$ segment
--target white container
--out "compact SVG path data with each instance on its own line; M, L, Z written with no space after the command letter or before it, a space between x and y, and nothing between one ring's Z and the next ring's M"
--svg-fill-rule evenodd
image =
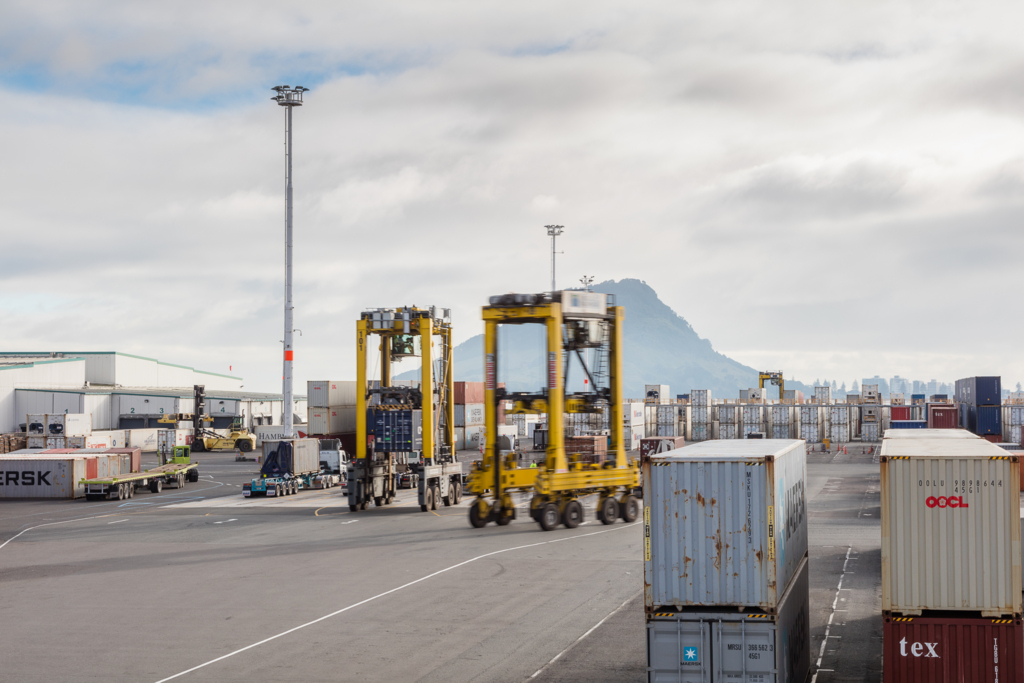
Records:
M0 481L5 482L0 488L0 498L62 498L69 499L84 495L84 488L78 483L86 477L86 459L73 455L50 456L40 455L21 456L9 454L0 456Z
M734 439L738 438L738 427L734 424L720 424L719 431L719 438L723 440Z
M457 451L466 450L465 433L465 429L461 427L456 427L458 428L454 428L455 442L455 447Z
M849 410L847 405L838 406L834 405L829 407L829 421L831 425L849 424Z
M805 445L801 440L755 440L707 441L653 457L643 464L645 544L645 603L648 608L729 606L756 607L772 613L807 554L808 538L804 484L806 478Z
M646 432L643 426L639 425L640 426L624 427L623 432L624 448L627 450L636 450L640 448L640 441L646 437Z
M1020 425L1024 424L1024 405L1019 406L1017 405L1011 405L1009 408L1009 424L1014 425Z
M831 402L831 390L829 386L815 386L815 401L820 404L829 405Z
M26 423L26 433L30 436L46 436L47 432L47 414L27 414Z
M677 413L676 406L672 405L660 405L656 407L657 409L657 425L675 425L677 421Z
M676 431L676 425L663 425L659 424L657 427L657 437L673 437L677 436Z
M822 423L815 423L809 424L801 423L800 428L800 438L808 443L820 443L822 440Z
M763 413L762 406L758 405L742 405L742 422L746 425L761 425L763 420Z
M691 423L695 425L698 424L706 424L710 422L710 408L706 406L690 406L690 415Z
M718 407L719 415L719 422L724 425L725 424L736 425L739 421L739 411L737 406L733 405L721 405Z
M78 436L86 436L90 434L92 430L92 419L90 414L50 414L46 416L46 435L55 437Z
M771 406L772 422L773 425L788 425L791 421L791 417L793 410L792 406L780 405Z
M292 444L292 459L290 473L294 475L310 473L319 471L319 440L311 437L306 439L294 439L274 441L266 440L263 444L263 464L268 463L268 457L273 457L281 444L287 441Z
M708 406L712 404L712 400L711 391L704 389L691 389L690 394L690 404L694 406Z
M465 435L465 448L469 450L478 450L482 444L486 439L485 427L481 425L463 427Z
M356 381L333 381L324 380L320 381L307 381L307 407L324 408L338 406L355 406L357 401Z
M485 405L481 403L479 404L465 404L465 427L485 425Z
M771 439L784 440L790 438L790 425L772 425Z
M809 424L818 424L821 420L822 407L814 405L805 405L799 407L800 425Z
M307 422L308 434L315 435L323 435L331 433L330 429L329 408L319 408L309 407L307 410Z
M48 436L45 440L47 449L62 449L66 447L66 442L65 437L61 436Z
M81 449L86 447L86 436L71 436L69 437L65 437L65 448Z
M980 611L983 617L996 617L1021 613L1020 471L1017 457L982 439L925 439L885 439L880 452L882 537L882 610L914 615L924 610Z
M879 425L876 423L870 423L864 422L861 427L861 440L864 442L875 442L879 441ZM914 430L905 430L909 432Z
M751 388L749 389L740 391L740 399L745 402L754 403L761 403L764 399L764 391L760 388Z
M123 448L128 447L128 430L106 430L94 432L85 438L85 448Z
M162 430L154 428L150 429L134 429L128 430L128 447L135 448L139 448L144 452L155 452L157 449L157 433Z
M829 425L829 438L831 444L846 443L850 441L850 435L849 424L839 424L833 423ZM905 430L908 431L915 431L913 430Z
M710 423L692 423L691 428L690 441L698 442L708 441L711 437Z
M671 402L671 398L669 389L669 385L645 385L645 402L656 404L667 404Z
M962 429L890 429L885 431L884 436L884 440L901 439L944 439L967 440L982 440L981 437Z
M625 402L622 407L623 420L624 424L629 426L638 425L644 425L645 421L645 412L643 403Z

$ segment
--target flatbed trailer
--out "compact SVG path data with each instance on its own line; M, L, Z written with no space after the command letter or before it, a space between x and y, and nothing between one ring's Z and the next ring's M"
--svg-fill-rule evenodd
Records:
M293 495L302 490L311 490L332 488L341 484L340 475L318 472L316 473L308 473L287 477L273 476L253 478L251 482L243 485L243 498L261 494L270 497Z
M183 489L186 482L198 482L198 464L169 463L140 473L135 473L83 480L87 500L92 501L113 499L121 500L133 497L136 488L147 488L154 493L159 493L165 485Z

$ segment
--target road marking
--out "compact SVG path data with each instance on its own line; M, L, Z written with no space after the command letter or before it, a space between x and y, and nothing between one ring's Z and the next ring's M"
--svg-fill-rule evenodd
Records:
M437 576L485 558L508 552L603 534L636 526L637 522L608 529L507 548L483 554L445 568L353 604L313 620L264 639L186 670L160 680L155 683L164 683L272 641L376 600L387 596Z
M830 636L830 632L838 603L840 599L839 595L842 590L842 585L852 550L852 546L848 546L841 575L838 584L834 600L831 606L832 610L830 614L815 666L816 668L814 675L811 680L811 683L816 683L817 678L819 671L830 671L832 670L818 668L821 664L825 651L826 645L830 637L837 639L842 638L839 636Z
M632 600L642 592L642 590L636 592L628 598L624 602L564 649L543 666L535 672L526 680L529 681L536 677L576 645L583 640L611 617L622 609Z
M110 524L114 524L128 521L128 519L119 519L121 520L117 520L110 522L108 522L108 526Z
M237 521L237 518L232 518L234 519L224 520L213 522L216 524L227 523L235 521Z

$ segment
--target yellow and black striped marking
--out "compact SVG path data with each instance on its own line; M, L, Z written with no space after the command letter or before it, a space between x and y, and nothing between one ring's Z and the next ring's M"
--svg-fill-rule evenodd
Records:
M897 622L910 622L914 620L914 617L892 617L892 621Z
M1014 623L1014 619L991 619L991 623L996 624L1010 624Z

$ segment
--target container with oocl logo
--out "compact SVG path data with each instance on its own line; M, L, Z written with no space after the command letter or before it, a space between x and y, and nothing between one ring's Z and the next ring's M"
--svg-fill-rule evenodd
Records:
M973 612L989 618L1020 615L1022 606L1020 515L1020 466L1018 456L984 440L975 438L931 438L924 429L922 438L885 438L880 451L882 539L882 611L906 616L921 615L928 611Z

